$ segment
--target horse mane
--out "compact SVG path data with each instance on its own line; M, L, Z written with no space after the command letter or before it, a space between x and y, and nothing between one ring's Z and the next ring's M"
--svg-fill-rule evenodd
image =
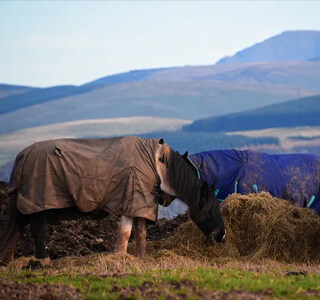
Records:
M176 196L179 198L189 206L190 210L197 210L206 211L210 209L213 204L211 200L206 197L201 198L201 190L202 184L201 180L197 178L195 171L191 165L186 162L179 152L175 151L170 147L166 144L163 144L163 150L161 160L166 165L167 169L167 177L170 185L172 189L176 192Z

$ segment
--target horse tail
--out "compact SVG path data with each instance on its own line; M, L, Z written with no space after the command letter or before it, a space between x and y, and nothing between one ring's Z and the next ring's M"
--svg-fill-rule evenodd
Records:
M9 194L9 201L6 214L6 224L4 233L0 242L0 264L6 264L13 260L15 249L20 236L20 232L21 232L24 226L23 218L22 214L18 211L17 206L17 190Z

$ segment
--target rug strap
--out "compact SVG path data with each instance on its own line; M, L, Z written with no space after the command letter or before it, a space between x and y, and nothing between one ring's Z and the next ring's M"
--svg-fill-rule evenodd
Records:
M307 205L308 208L310 208L310 207L313 203L315 199L315 198L314 194L310 199L310 200Z
M200 181L201 177L200 179L200 173L198 168L194 163L188 155L187 158L195 169L196 169L198 178Z
M235 184L235 188L234 193L237 193L238 191L238 181L236 181Z

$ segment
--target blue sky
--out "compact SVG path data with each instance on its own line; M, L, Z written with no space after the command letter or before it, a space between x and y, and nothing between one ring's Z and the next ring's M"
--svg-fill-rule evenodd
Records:
M61 84L81 84L108 75L136 69L191 65L204 65L213 64L224 55L231 55L242 49L286 30L312 29L320 31L320 1L237 1L58 1L0 1L0 83L4 83L37 86L51 86Z

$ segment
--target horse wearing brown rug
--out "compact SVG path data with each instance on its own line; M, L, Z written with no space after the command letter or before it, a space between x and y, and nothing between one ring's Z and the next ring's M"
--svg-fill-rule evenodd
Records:
M221 215L219 205L214 193L215 187L209 187L207 183L202 183L197 177L193 169L178 152L176 152L160 139L144 139L136 137L121 137L104 139L62 139L45 141L33 144L17 155L10 181L10 200L7 213L7 222L0 248L0 262L8 262L13 260L16 244L24 227L29 223L36 248L36 257L45 261L49 261L44 241L45 229L45 223L63 219L73 219L83 215L100 216L110 213L120 217L118 236L118 241L114 251L121 253L126 253L133 222L135 223L136 255L141 256L145 254L146 242L146 220L156 221L157 217L159 188L170 196L178 197L188 205L191 217L207 237L213 236L220 243L225 235L225 228Z

